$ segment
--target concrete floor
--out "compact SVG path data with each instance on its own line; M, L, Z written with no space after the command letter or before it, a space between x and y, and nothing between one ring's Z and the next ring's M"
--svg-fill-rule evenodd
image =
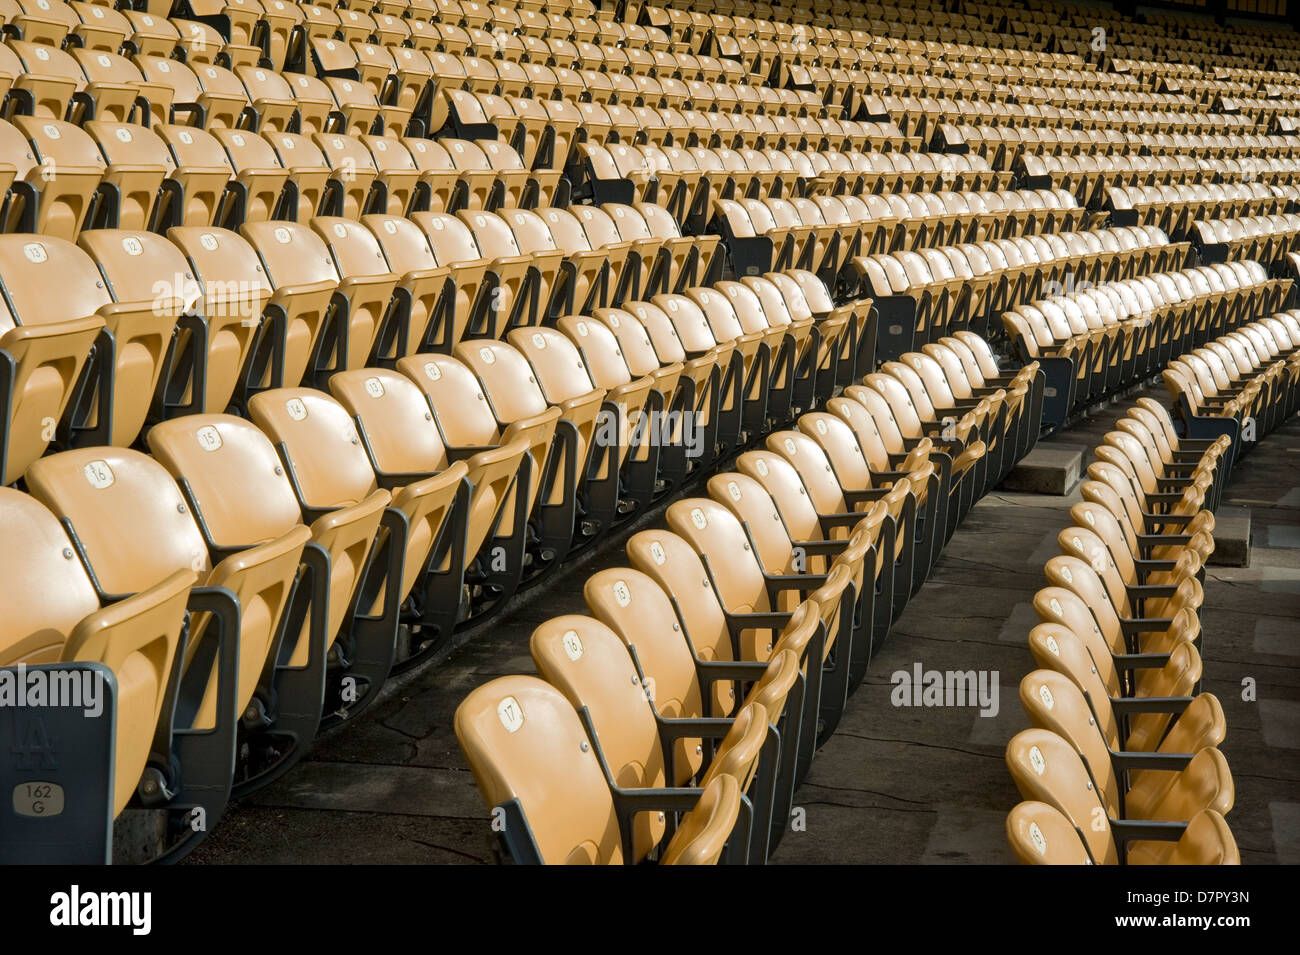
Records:
M1063 497L996 491L971 510L919 595L912 600L848 706L837 732L820 751L794 802L805 814L803 830L787 833L773 863L1004 863L1013 861L1004 837L1004 815L1019 799L1002 760L1005 741L1028 724L1017 699L1019 679L1033 667L1024 639L1036 620L1029 602L1078 492ZM287 777L231 808L211 837L189 860L195 863L474 863L494 859L486 813L450 726L455 706L470 689L498 675L534 671L526 644L533 627L554 614L582 611L581 585L595 569L621 564L624 534L515 607L447 659L399 681L355 723L327 735ZM1300 442L1300 420L1292 420L1238 465L1224 502L1250 505L1255 529L1249 568L1209 568L1204 613L1205 685L1223 704L1230 730L1223 748L1237 784L1236 806L1229 818L1246 863L1300 863ZM996 671L1000 690L996 715L984 717L973 707L894 707L890 674L919 664L925 669ZM1060 443L1094 446L1127 404L1123 403L1062 434ZM1256 701L1243 701L1243 680L1255 680Z

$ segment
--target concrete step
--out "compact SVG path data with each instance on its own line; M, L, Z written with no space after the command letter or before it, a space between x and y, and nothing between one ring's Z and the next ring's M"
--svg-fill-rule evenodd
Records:
M1049 443L1040 443L1014 467L1000 487L1006 490L1062 496L1068 494L1079 481L1083 470L1083 465L1088 448L1084 446L1053 441Z
M1249 567L1251 524L1251 509L1243 505L1225 505L1220 506L1215 513L1215 526L1214 535L1215 549L1208 562L1212 566Z

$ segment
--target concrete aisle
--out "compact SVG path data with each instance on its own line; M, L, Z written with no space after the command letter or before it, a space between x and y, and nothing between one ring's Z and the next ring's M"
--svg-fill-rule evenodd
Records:
M1036 620L1029 602L1078 491L1064 497L994 492L972 510L919 595L913 598L795 798L805 813L803 830L789 833L772 861L779 863L1010 863L1003 830L1004 814L1019 799L1002 760L1004 744L1027 723L1017 699L1018 682L1033 664L1024 639ZM551 615L582 610L581 585L594 570L623 563L622 538L571 569L438 665L407 677L353 724L318 741L304 761L280 781L232 808L212 836L189 860L196 863L472 863L492 860L486 813L450 728L455 706L471 688L500 674L534 672L526 645L532 628ZM1210 568L1204 614L1206 686L1222 700L1230 729L1224 749L1237 783L1237 804L1229 818L1247 863L1300 862L1300 447L1300 421L1270 436L1237 470L1226 501L1252 507L1255 539L1250 568ZM890 675L920 663L924 669L997 671L999 688L996 716L981 717L977 708L894 707ZM1062 436L1061 442L1092 447L1120 412L1111 409ZM1241 700L1245 678L1255 680L1257 701Z

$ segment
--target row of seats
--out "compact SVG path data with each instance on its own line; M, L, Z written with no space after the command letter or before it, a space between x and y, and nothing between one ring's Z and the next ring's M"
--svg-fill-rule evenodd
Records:
M0 80L11 94L8 111L41 118L83 122L103 115L109 119L167 122L182 118L185 124L202 128L231 127L289 130L291 126L317 130L371 132L381 129L400 135L405 132L422 95L418 68L400 74L391 53L361 66L354 53L350 72L279 72L265 66L255 49L233 60L221 57L202 40L200 51L163 40L137 46L135 37L124 46L88 47L75 40L67 50L58 40L34 32L0 46ZM115 11L100 7L105 19ZM401 96L401 83L406 82L406 96ZM370 47L372 55L384 48Z
M1049 428L1062 428L1070 419L1100 401L1154 375L1173 358L1226 332L1277 310L1291 290L1291 279L1270 279L1265 269L1256 262L1233 262L1152 275L1122 282L1108 282L1017 306L1001 316L1009 338L1020 356L1041 362L1051 390L1043 415Z
M220 128L210 131L163 123L148 127L105 120L90 121L81 127L62 121L18 116L11 123L0 120L0 147L14 162L5 172L8 195L3 214L7 232L37 232L74 241L84 229L125 228L164 233L173 226L218 226L237 229L245 223L271 220L304 221L315 215L336 215L356 219L367 213L405 214L418 211L494 210L568 204L559 173L527 170L515 149L498 141L429 140L337 132L302 134Z
M858 254L901 252L1078 229L1088 224L1088 215L1075 207L1071 198L1060 193L1017 192L937 192L855 196L848 194L788 200L779 198L718 199L715 204L714 229L721 234L736 274L754 274L785 258L807 258L817 271L835 275ZM840 239L834 248L829 240L838 233Z
M999 344L1005 337L1004 325L996 320L1008 309L1063 290L1083 289L1108 281L1133 281L1149 274L1175 268L1185 260L1188 248L1185 243L1171 243L1160 229L1136 227L1045 234L963 244L954 247L854 256L841 270L841 284L872 297L881 316L881 353L892 355L916 341L925 343L955 327L972 329Z
M819 194L869 197L875 193L926 192L948 187L958 191L992 191L1010 184L1011 173L992 171L981 158L957 155L806 148L802 150L770 143L760 150L743 146L737 149L676 146L669 126L657 133L652 130L644 142L593 143L590 139L579 148L583 162L577 194L602 201L608 196L656 196L684 223L708 210L715 200L741 198L814 198Z
M3 423L4 483L12 483L56 436L47 421L58 423L61 442L131 444L149 414L166 417L192 411L221 411L262 387L317 382L332 371L394 361L402 356L432 350L448 353L463 339L498 338L513 328L555 321L559 316L676 294L712 281L717 272L713 243L682 238L659 206L609 206L524 211L362 215L361 220L317 216L308 222L248 222L238 231L197 226L173 227L165 237L139 230L89 229L73 242L43 235L0 236L0 283L7 292L0 347L15 384ZM838 312L815 277L799 271L776 287L761 276L747 276L717 307L736 301L740 323L750 332L798 319ZM864 309L852 332L870 346ZM839 332L820 344L832 349Z
M1112 217L1128 224L1156 225L1175 239L1187 238L1198 220L1274 215L1287 211L1295 201L1298 191L1293 187L1271 186L1259 182L1202 185L1110 187L1106 191L1106 206L1112 213Z
M887 105L890 117L903 132L927 141L940 132L946 138L945 127L976 127L996 130L1006 128L1042 136L1061 130L1074 130L1081 133L1102 129L1124 132L1144 132L1152 135L1189 136L1224 134L1261 134L1273 131L1267 125L1241 114L1202 111L1194 104L1179 102L1153 104L1152 109L1131 109L1124 99L1091 103L1082 98L1078 106L1063 106L1029 103L998 102L972 103L965 100L938 100L930 98L891 97L882 99L882 105Z
M712 805L719 776L730 776L742 798L719 824L721 850L703 860L763 864L788 825L793 793L817 747L833 733L850 694L909 598L917 593L959 520L1032 445L1037 435L1038 371L1032 364L1011 375L1000 374L984 342L968 333L890 362L788 429L775 432L707 481L708 496L676 500L666 510L667 529L640 530L625 545L632 566L604 570L588 578L583 592L591 614L554 617L534 630L529 647L539 676L500 677L472 691L457 708L455 729L508 859L522 863L673 861Z
M1191 185L1214 179L1224 183L1256 181L1269 185L1293 185L1300 177L1300 167L1294 159L1266 158L1231 159L1209 158L1190 155L1044 155L1025 152L1018 160L1016 172L1023 184L1036 188L1062 188L1072 191L1080 205L1093 209L1104 207L1108 187Z
M1197 220L1193 225L1192 237L1202 261L1213 262L1234 259L1254 260L1271 267L1276 268L1286 262L1291 254L1300 251L1300 214L1294 213Z
M1155 400L1143 397L1107 434L1081 488L1083 500L1071 508L1073 523L1057 537L1062 553L1045 564L1048 585L1033 597L1040 623L1028 636L1038 668L1022 679L1019 698L1033 728L1017 734L1007 746L1006 762L1024 800L1007 816L1007 834L1018 859L1029 864L1240 864L1236 842L1224 818L1236 798L1231 773L1218 746L1227 734L1222 709L1214 695L1200 692L1203 636L1197 614L1203 598L1204 564L1213 550L1213 509L1227 479L1233 447L1226 437L1205 441L1178 436L1170 413Z
M1238 457L1252 450L1256 443L1290 417L1298 409L1297 378L1300 373L1300 311L1290 310L1257 319L1173 360L1161 375L1187 434L1198 438L1225 435L1233 441L1234 453Z
M995 170L1013 169L1026 154L1088 153L1098 155L1143 151L1158 156L1192 155L1223 159L1292 159L1298 154L1295 138L1289 135L1222 133L1189 134L1123 131L1116 129L1075 130L1070 128L1002 127L942 124L930 143L932 151L972 152L985 158Z

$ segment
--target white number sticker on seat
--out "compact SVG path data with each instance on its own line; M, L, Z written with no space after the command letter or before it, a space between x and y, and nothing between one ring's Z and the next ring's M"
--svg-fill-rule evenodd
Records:
M584 650L583 644L575 630L568 630L562 636L562 643L567 656L573 661L577 661L582 657Z
M666 560L666 552L659 541L654 541L650 544L649 551L652 558L658 566L662 566Z
M285 403L286 411L292 420L297 421L301 421L306 419L308 415L307 408L300 398L291 398Z
M1039 693L1040 698L1049 711L1054 708L1054 698L1048 686L1045 684L1040 686Z
M366 391L370 396L375 398L382 397L385 393L384 387L380 379L372 376L366 379L364 383L364 387Z
M498 717L504 728L510 733L515 733L523 726L524 716L521 706L513 696L507 696L498 703L497 710Z
M45 249L42 244L33 242L24 246L24 253L31 263L38 264L46 262L48 257Z
M690 515L693 523L698 529L705 529L707 526L707 520L702 510L699 507L691 509Z
M1034 846L1040 855L1046 855L1047 849L1047 845L1046 840L1036 822L1031 822L1028 829L1030 839Z
M104 460L94 460L84 466L83 473L90 485L97 489L106 489L114 483L115 477L109 465Z
M432 380L437 381L441 379L442 375L440 367L435 362L427 362L424 367L427 377Z
M223 446L223 441L218 430L212 426L202 426L195 433L196 441L203 450L210 452L218 450Z
M1028 755L1031 766L1037 774L1041 776L1045 772L1046 766L1044 757L1039 748L1035 745L1030 748Z
M218 241L215 235L209 233L205 233L200 236L200 243L205 250L210 251L215 251L218 247Z
M630 589L624 580L617 580L612 589L615 599L620 607L627 607L631 601L631 596Z

